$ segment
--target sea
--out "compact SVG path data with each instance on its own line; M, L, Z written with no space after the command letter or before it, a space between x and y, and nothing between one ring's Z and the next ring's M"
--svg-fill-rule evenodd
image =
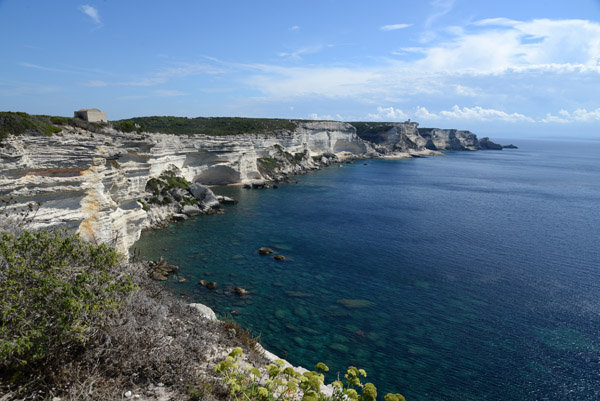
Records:
M333 381L351 365L367 370L365 381L375 383L380 398L388 392L400 393L410 400L600 400L600 141L525 140L511 139L519 148L499 151L447 152L445 156L400 160L358 160L353 164L334 165L313 173L294 177L294 182L269 189L246 189L234 186L213 188L214 192L240 200L237 205L226 206L225 215L200 216L156 231L145 232L134 246L147 261L163 256L181 268L163 286L188 301L207 303L221 318L234 320L257 335L265 348L294 364L311 369L320 361L331 367L326 380ZM258 248L265 246L286 257L283 262L258 254ZM231 290L236 286L244 286L250 293L240 298ZM199 280L218 282L214 291L197 284Z

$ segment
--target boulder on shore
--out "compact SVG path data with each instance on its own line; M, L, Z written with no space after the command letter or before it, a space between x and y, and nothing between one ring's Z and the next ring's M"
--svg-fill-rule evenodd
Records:
M148 262L148 266L150 267L151 271L150 275L154 280L163 281L167 280L169 273L178 269L178 266L168 264L164 258L160 257L157 261L152 261Z
M237 204L239 201L227 196L217 195L217 200L218 198L219 203L224 204Z
M193 303L188 305L190 307L196 310L205 318L212 321L216 321L218 320L214 311L209 307L203 304L197 303Z
M197 183L192 183L189 187L190 192L199 203L200 208L205 209L217 207L219 206L219 202L216 196L208 186Z
M201 213L201 209L196 205L189 205L189 204L183 206L182 211L183 214L189 216L193 216L197 215Z

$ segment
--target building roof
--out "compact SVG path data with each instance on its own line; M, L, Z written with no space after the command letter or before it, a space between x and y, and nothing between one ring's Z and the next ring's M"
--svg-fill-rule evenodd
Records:
M77 111L79 112L91 111L102 112L99 109L95 108L91 108L87 109L81 109Z

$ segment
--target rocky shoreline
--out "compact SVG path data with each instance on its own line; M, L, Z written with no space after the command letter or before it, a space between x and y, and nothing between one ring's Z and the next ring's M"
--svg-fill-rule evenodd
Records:
M35 202L40 204L31 229L50 229L62 227L78 233L84 239L98 243L110 243L126 255L143 230L163 227L171 222L202 214L224 213L222 205L236 203L234 199L215 195L209 185L243 185L249 188L264 188L292 182L293 176L318 170L327 166L351 163L360 158L376 158L397 159L442 155L444 150L467 150L502 149L487 138L479 139L470 131L419 129L417 123L363 123L359 127L339 121L298 122L296 130L263 134L244 134L225 136L179 136L153 133L119 132L109 126L92 131L77 126L63 125L55 135L47 136L34 132L6 136L0 147L0 197L13 199L10 206L17 210ZM155 280L166 280L169 273L177 268L162 260L149 264L149 276ZM205 305L192 304L188 306L209 322L216 322L216 314ZM227 354L231 347L218 347L212 353L211 363ZM254 350L271 362L278 358L258 345ZM155 385L153 399L165 399L169 394ZM211 367L206 363L201 370L208 375ZM285 259L282 254L274 258Z
M34 132L6 136L0 148L0 196L16 200L15 207L22 207L31 202L41 202L34 229L64 227L91 241L110 243L126 254L143 230L162 226L173 218L182 219L193 214L218 212L213 194L205 201L194 196L180 193L186 185L246 184L251 186L290 181L293 175L301 174L353 158L394 157L420 157L439 154L440 150L475 150L484 148L473 132L452 130L419 130L416 123L391 123L381 127L368 125L370 131L361 133L350 123L324 121L320 122L298 122L296 130L257 134L244 134L224 136L182 136L154 133L120 132L109 126L99 128L93 131L77 126L63 125L56 127L61 131L49 136ZM157 181L170 184L156 187ZM162 190L172 191L165 197ZM184 179L188 184L175 182Z

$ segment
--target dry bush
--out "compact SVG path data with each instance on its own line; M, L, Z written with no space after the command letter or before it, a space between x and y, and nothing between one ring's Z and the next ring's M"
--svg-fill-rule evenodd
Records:
M210 321L150 278L147 264L135 261L119 262L107 269L97 264L94 268L108 272L107 280L126 278L131 291L114 293L116 297L109 310L98 309L102 314L97 316L91 302L85 312L86 322L84 342L77 336L57 337L56 325L52 317L45 319L51 329L45 333L44 354L40 359L33 358L26 369L20 369L6 357L0 359L0 397L2 401L27 399L44 400L59 396L61 400L122 400L125 392L129 390L145 399L158 399L161 394L175 400L202 399L226 399L228 392L220 383L212 369L233 347L243 345L248 356L255 342L247 331L232 323ZM59 289L67 288L77 296L77 288L66 285L75 283L78 274L89 267L90 259L73 257L73 251L84 253L100 249L111 254L110 248L104 245L80 244L78 238L62 233L32 233L16 229L25 226L16 224L15 229L19 233L2 237L0 245L6 248L8 257L0 258L0 274L15 267L11 254L14 238L25 235L35 255L26 253L28 246L19 245L20 252L29 257L31 264L22 259L19 265L27 271L16 281L34 288L29 276L38 274L43 260L49 266L60 265L62 274L52 278ZM37 304L24 302L19 304L24 317L34 320L61 303L60 298L51 305L44 305L42 297ZM29 221L35 210L34 206L15 217L18 221ZM27 321L15 316L11 322L19 327L28 327ZM76 306L80 301L75 295L67 304ZM35 244L38 237L44 239L50 246ZM7 292L0 291L0 303L7 300ZM5 342L11 344L11 331L6 331ZM77 246L64 247L64 237ZM3 313L0 317L0 327L6 323ZM76 323L73 328L79 330L80 326ZM69 335L72 327L67 326Z
M13 392L10 399L45 399L57 396L63 400L99 399L106 400L121 399L124 392L128 390L142 394L146 400L156 396L151 388L163 383L173 399L225 399L228 393L220 384L213 371L214 364L233 347L247 344L246 349L253 344L247 332L236 325L207 320L182 300L175 297L148 277L148 268L142 263L129 264L133 280L138 289L129 296L120 312L112 317L97 335L65 363L43 371L18 385L5 385L4 390ZM233 339L230 335L233 327L237 329Z

